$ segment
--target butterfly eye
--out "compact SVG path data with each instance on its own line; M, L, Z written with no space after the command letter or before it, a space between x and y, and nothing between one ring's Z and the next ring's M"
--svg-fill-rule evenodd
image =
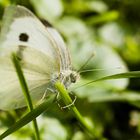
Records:
M75 76L72 72L70 75L70 79L72 83L75 83L76 81L76 74Z
M19 36L19 40L24 42L28 42L29 36L25 33L21 33Z

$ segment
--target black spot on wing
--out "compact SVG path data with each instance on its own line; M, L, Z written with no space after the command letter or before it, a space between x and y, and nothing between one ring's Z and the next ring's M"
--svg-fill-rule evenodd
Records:
M28 42L29 38L28 34L26 33L21 33L19 36L19 40L23 42Z
M53 27L47 20L43 19L41 19L41 21L45 27Z

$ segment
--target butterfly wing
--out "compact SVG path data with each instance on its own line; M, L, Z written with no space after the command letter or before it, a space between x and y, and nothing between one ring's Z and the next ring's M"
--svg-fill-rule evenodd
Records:
M25 42L20 43L22 42L19 39L19 35L20 37L21 33L26 33L29 37L32 36L32 39L29 38L28 45L40 50L44 53L50 54L50 56L57 57L56 60L60 59L60 68L63 70L67 69L71 69L71 60L69 52L61 36L60 35L53 27L49 26L45 27L46 26L42 26L42 24L36 17L36 16L27 9L25 7L19 6L11 6L6 9L4 18L3 19L3 27L1 31L1 38L0 42L4 42L3 46L4 45L7 46L7 43L15 44L15 43L19 45L22 43L24 46ZM43 45L40 47L41 44L46 44L44 45ZM5 41L7 40L8 42ZM45 47L48 46L50 47ZM10 29L10 33L9 31Z
M45 91L47 89L52 78L53 72L54 72L53 68L56 69L55 67L51 68L53 62L49 61L49 57L48 57L42 53L32 48L28 47L24 49L24 50L22 53L22 58L20 55L20 62L22 66L24 73L30 92L33 102L35 103L42 98ZM11 59L11 55L10 50L9 53L6 54L0 57L0 109L2 109L7 110L15 108L14 109L22 107L26 105L24 97L20 87L17 75ZM37 61L33 61L34 58L37 58ZM1 50L7 52L6 50ZM18 47L14 49L18 49Z
M19 46L20 45L31 47L40 51L47 54L48 55L52 58L56 60L60 58L58 58L59 52L58 54L57 46L53 44L52 40L50 40L48 32L46 30L45 26L43 26L41 22L27 9L23 7L19 6L8 6L10 7L6 8L5 13L3 18L3 22L1 32L0 46L7 47ZM27 40L22 39L21 36L26 34ZM24 36L23 37L24 39ZM12 45L9 45L10 44Z
M47 30L50 35L51 36L49 36L52 41L53 39L53 41L56 45L60 53L61 65L61 70L68 70L72 69L71 64L71 60L68 48L66 46L62 38L58 32L53 28L51 27L49 27L45 29L47 29Z
M33 102L35 102L41 99L50 82L53 78L54 74L59 74L61 69L69 67L70 60L68 51L67 50L62 39L59 34L55 30L46 28L30 11L23 7L19 6L11 6L6 9L3 20L3 23L1 31L0 44L0 108L5 110L14 109L22 107L26 105L24 97L19 84L18 78L12 63L11 58L11 54L13 51L17 53L21 62L24 73L30 92Z

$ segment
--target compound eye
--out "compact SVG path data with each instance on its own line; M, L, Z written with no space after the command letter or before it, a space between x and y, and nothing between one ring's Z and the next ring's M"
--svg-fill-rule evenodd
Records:
M76 76L72 73L71 72L70 77L71 83L75 83L76 81Z

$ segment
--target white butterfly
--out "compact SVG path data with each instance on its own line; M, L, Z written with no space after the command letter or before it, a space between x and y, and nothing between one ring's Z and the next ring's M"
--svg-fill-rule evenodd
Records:
M72 70L71 61L69 53L65 45L63 40L58 32L53 28L48 25L44 26L37 18L34 14L24 7L20 6L10 6L6 8L5 13L3 18L3 22L1 30L0 43L0 109L5 110L20 108L26 105L25 101L18 79L16 72L11 59L11 53L16 52L21 63L27 83L29 88L33 103L35 103L41 99L43 95L47 88L53 85L55 81L59 80L67 87L72 83L76 81L78 74Z

